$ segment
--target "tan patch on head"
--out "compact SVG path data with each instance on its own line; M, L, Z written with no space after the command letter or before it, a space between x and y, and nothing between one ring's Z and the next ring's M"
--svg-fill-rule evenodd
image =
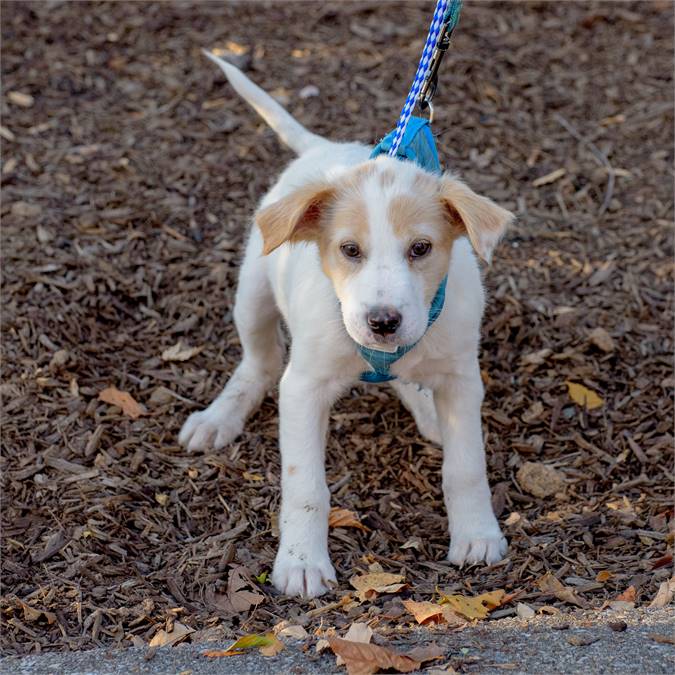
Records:
M418 174L413 183L414 193L400 194L390 200L387 210L387 218L391 222L394 235L402 241L405 247L409 247L415 241L421 239L431 241L432 251L423 258L410 260L410 267L423 277L425 289L425 299L429 302L437 291L438 285L447 272L453 243L460 233L457 229L449 226L444 206L440 198L438 179L427 174Z
M350 180L345 187L339 191L330 211L329 221L323 231L319 243L322 267L326 274L338 289L344 280L358 270L358 264L345 258L340 249L341 243L352 242L358 244L362 251L366 252L369 243L368 210L365 200L358 189L358 184Z

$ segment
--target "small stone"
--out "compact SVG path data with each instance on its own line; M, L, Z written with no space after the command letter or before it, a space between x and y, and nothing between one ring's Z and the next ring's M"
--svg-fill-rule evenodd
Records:
M7 96L10 102L17 106L21 107L26 108L33 106L34 102L34 98L29 94L23 92L17 91L10 91Z
M572 645L577 646L587 646L596 642L601 638L589 635L571 635L567 637L567 642Z
M606 353L612 353L615 349L615 344L613 339L605 329L597 326L589 335L588 338L593 344Z
M51 241L55 238L55 235L50 231L41 225L38 225L36 229L36 235L39 243L45 244Z
M43 209L38 205L22 201L16 201L11 206L11 213L16 216L29 218L39 216Z
M538 462L527 462L517 471L517 479L520 486L524 491L536 497L543 498L554 494L563 491L565 484L561 472L545 464Z
M313 97L319 97L320 92L319 88L314 85L307 85L300 90L299 95L300 99L305 99Z
M51 369L58 369L66 365L70 358L70 353L66 350L62 349L55 352L50 362L49 367Z
M157 386L153 391L150 397L148 402L152 407L165 405L175 400L175 398L172 391L166 387L162 386Z
M518 603L516 609L517 617L527 619L535 617L535 610L527 604L522 603Z
M620 620L615 621L609 621L608 626L612 631L619 632L624 632L627 628L627 622Z

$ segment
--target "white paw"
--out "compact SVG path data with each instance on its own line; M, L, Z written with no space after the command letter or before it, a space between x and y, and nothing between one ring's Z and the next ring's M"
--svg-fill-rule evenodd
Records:
M450 562L461 567L466 563L471 564L483 562L490 564L494 564L503 558L507 550L508 543L495 522L495 526L484 530L476 528L472 530L455 532L451 536L451 541L448 556Z
M288 596L300 596L306 599L320 596L329 590L331 586L337 583L334 569L327 555L313 558L302 559L303 555L296 556L280 550L277 555L272 573L272 583L279 591Z
M238 420L228 420L223 412L211 406L203 411L196 412L190 415L184 424L179 435L179 443L191 452L196 450L221 449L234 440L243 431L243 424Z

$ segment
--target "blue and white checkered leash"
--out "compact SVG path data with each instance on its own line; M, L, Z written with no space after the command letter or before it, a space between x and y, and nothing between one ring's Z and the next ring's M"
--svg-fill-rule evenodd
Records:
M396 129L382 139L371 154L371 159L385 153L390 156L413 161L425 169L434 173L440 173L441 169L428 119L412 116L413 109L418 102L422 108L431 107L431 99L435 91L437 70L444 52L448 47L450 36L458 22L463 0L438 0L421 59L414 80L403 107ZM397 378L390 373L390 366L415 347L416 343L400 346L392 353L357 345L360 354L372 369L361 374L360 379L365 382L386 382ZM447 275L442 281L432 301L428 317L427 330L435 321L443 309L447 279ZM443 45L439 45L439 38L443 38Z
M411 87L400 115L388 153L389 156L395 156L403 139L410 118L419 98L423 86L428 75L434 53L442 30L445 25L447 33L451 34L458 22L462 4L462 0L437 0L436 6L420 61Z

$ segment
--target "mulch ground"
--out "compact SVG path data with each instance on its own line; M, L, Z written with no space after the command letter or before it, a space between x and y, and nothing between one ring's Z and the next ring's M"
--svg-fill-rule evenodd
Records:
M6 654L145 642L175 618L204 636L216 632L227 637L269 628L283 618L341 629L357 617L372 621L382 635L410 624L398 605L401 598L430 599L437 588L467 595L503 588L531 606L568 610L571 605L541 591L536 582L549 570L592 608L634 586L638 606L648 603L672 570L672 445L673 10L671 3L468 3L442 71L435 126L442 160L480 191L518 213L518 221L485 276L490 298L483 331L484 423L494 505L510 541L508 559L494 566L457 569L444 562L448 537L440 486L441 450L421 440L411 419L386 386L357 387L335 407L326 455L333 505L356 512L367 529L333 528L329 543L341 584L328 598L306 603L278 596L264 579L274 560L279 490L276 400L272 392L240 438L222 453L188 455L175 441L187 414L211 402L241 354L230 316L242 244L256 203L290 156L199 52L202 47L224 49L312 129L338 139L373 142L394 124L418 59L431 3L2 3L2 199L3 339L2 644ZM348 594L350 577L374 563L405 576L410 588L353 608L317 609ZM537 498L520 470L526 461L554 468L565 483L554 495ZM148 412L135 420L97 397L110 385L130 393ZM584 384L603 400L591 410L571 400L566 382ZM187 361L165 361L161 353L178 342L203 349ZM256 607L242 609L232 583L241 577L247 589L265 597Z

